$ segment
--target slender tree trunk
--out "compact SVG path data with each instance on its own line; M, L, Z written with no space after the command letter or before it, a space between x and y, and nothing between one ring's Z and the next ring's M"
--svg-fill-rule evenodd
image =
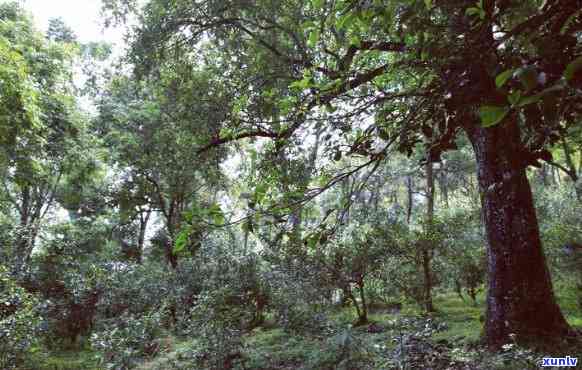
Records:
M145 214L140 214L140 225L138 237L138 242L137 261L140 265L142 262L143 252L145 240L145 236L147 228L151 214L151 210L148 209Z
M539 176L544 186L548 186L549 185L548 181L548 177L547 173L548 169L548 165L546 163L542 163L541 167L538 172L539 172Z
M423 287L423 303L425 312L429 313L435 311L432 298L432 282L431 261L432 263L431 253L429 249L425 247L422 251L422 256L421 260L422 262L423 278L424 282Z
M299 191L302 192L306 191L308 185L312 178L313 173L316 167L316 163L318 155L321 135L324 131L324 125L315 132L315 143L309 155L307 165L304 169L303 172L297 180L299 187ZM292 231L290 236L293 243L298 246L302 245L302 240L301 236L302 232L303 210L303 206L299 205L295 205L291 214L292 226ZM290 188L287 184L285 187L285 192L290 192ZM283 163L288 163L289 159L283 158ZM290 169L285 168L285 172Z
M560 172L557 168L553 167L552 169L552 173L554 181L554 183L558 186L560 186L561 182L560 176Z
M348 283L342 287L342 289L341 306L346 307L347 307L352 296L351 289Z
M460 298L463 302L465 301L463 296L462 293L462 287L461 283L459 279L455 279L454 283L454 287L455 291Z
M426 312L434 312L434 308L432 298L432 273L431 269L432 259L432 252L433 246L431 242L426 239L422 244L422 254L421 258L423 277L423 292L424 308ZM429 234L432 230L434 218L434 206L435 188L433 163L429 161L426 165L426 186L427 204L426 225L425 225L427 234Z
M531 190L524 164L518 162L522 148L519 130L516 122L505 122L491 128L483 128L474 120L468 119L465 123L465 129L473 146L477 163L479 184L485 221L487 241L488 271L487 309L485 328L485 338L490 347L497 347L510 341L509 334L515 334L522 339L543 337L548 338L557 338L571 331L556 303L552 287L552 283L543 252L539 232L539 228Z
M564 138L562 138L561 142L565 158L566 164L568 168L571 179L575 182L577 181L577 173L572 156L572 152L568 144Z
M444 168L442 166L441 171L439 176L439 180L440 194L442 195L442 199L443 203L447 209L449 206L449 199L448 188L446 172Z
M34 192L30 186L24 186L21 192L21 196L22 200L19 209L20 219L19 228L15 243L14 257L16 258L15 263L16 270L19 271L25 267L29 262L32 255L40 228L42 203L39 204L39 199L33 196Z
M21 197L22 199L20 209L20 221L17 239L15 244L16 246L15 254L17 265L17 269L23 267L26 259L29 242L30 225L29 223L31 210L30 201L31 203L30 194L30 188L26 185L21 192Z
M406 180L407 188L407 223L410 224L412 214L413 204L413 186L412 177L413 176L409 175Z
M176 229L175 229L173 217L169 217L168 224L167 226L168 230L168 235L169 239L165 246L165 254L166 262L170 265L172 269L176 269L178 265L178 256L174 252L174 246L176 234Z
M358 322L360 324L364 324L368 322L368 310L367 303L365 295L365 289L363 277L361 277L358 282L357 284L361 301L361 310Z

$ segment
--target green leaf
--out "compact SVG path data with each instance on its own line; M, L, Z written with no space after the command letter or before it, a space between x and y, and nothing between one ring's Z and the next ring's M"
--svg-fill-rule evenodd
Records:
M481 11L479 8L475 7L470 7L466 9L465 14L465 15L470 16L478 15Z
M424 49L421 53L421 59L422 61L426 61L429 60L430 56L429 52L425 50Z
M350 36L350 43L355 46L359 48L361 45L361 39L359 35L355 34Z
M319 233L315 233L309 236L306 241L307 243L308 248L313 249L315 249L317 245L320 238L320 233L318 232Z
M513 92L508 95L508 100L511 105L511 106L515 106L520 100L522 95L522 93L520 90L516 90L518 91Z
M327 112L329 113L333 113L338 109L332 105L333 104L327 103L326 102L325 107Z
M254 194L254 201L257 203L261 203L264 199L266 195L267 191L267 185L263 183L261 183L256 186Z
M315 29L309 33L308 41L307 42L307 46L311 48L314 48L317 44L320 38L320 31Z
M498 88L502 87L512 76L515 70L514 69L511 69L507 70L498 75L495 80L496 86Z
M564 73L564 77L568 80L569 80L573 79L577 71L581 70L582 68L582 56L579 56L567 66Z
M424 0L424 1L426 8L430 10L432 7L432 0Z
M519 107L523 107L530 104L536 103L542 98L542 94L540 93L541 94L537 94L520 99L517 105Z
M175 241L173 251L174 254L178 253L185 249L186 245L188 244L189 234L189 230L187 229L183 229L178 235Z
M223 213L219 205L217 204L213 204L209 209L209 213L212 218L214 224L216 225L220 225L224 224L225 220L224 214Z
M289 87L293 90L301 91L310 88L312 85L311 77L310 76L306 76L301 80L291 83Z
M323 8L325 1L326 0L312 0L311 2L314 9L319 10Z
M219 136L224 139L228 139L234 136L234 132L232 128L224 127L220 129Z
M506 116L509 112L511 108L504 106L501 107L497 106L482 106L479 110L479 115L481 119L482 125L484 127L491 127L496 125L500 123Z
M346 14L340 17L336 23L336 28L339 30L343 30L349 28L355 20L356 18L353 12L347 12Z

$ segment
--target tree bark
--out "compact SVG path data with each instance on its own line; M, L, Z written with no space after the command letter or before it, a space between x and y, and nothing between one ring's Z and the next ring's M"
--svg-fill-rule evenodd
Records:
M423 278L423 298L424 308L427 313L434 312L434 308L432 298L432 273L431 269L432 257L432 250L433 246L430 241L426 240L421 244L421 258ZM434 217L434 203L435 189L433 163L429 160L426 166L426 188L427 198L426 229L427 236L431 234Z
M410 175L406 177L407 193L407 224L410 224L412 214L413 204L413 189L412 176Z
M368 310L367 303L365 295L365 289L363 276L358 279L357 285L361 301L361 310L359 314L358 324L364 324L368 322Z
M549 185L547 172L548 170L548 166L546 163L542 163L541 167L538 172L542 183L544 186L548 186Z
M440 193L442 197L443 204L447 209L449 206L449 200L448 183L447 174L444 165L441 168L440 173L438 178L439 180Z
M510 341L510 333L522 339L543 338L557 338L571 331L555 300L550 275L545 261L540 238L539 227L530 186L526 173L526 165L519 161L522 150L519 129L516 122L505 122L491 128L484 128L474 119L468 119L464 126L474 149L478 171L478 178L486 229L488 264L488 276L487 309L485 327L485 339L490 346L496 348Z
M138 263L141 264L142 262L144 245L145 243L145 236L147 228L151 214L151 209L149 209L144 213L140 213L140 222L138 238L138 243L137 247L138 249L136 258Z

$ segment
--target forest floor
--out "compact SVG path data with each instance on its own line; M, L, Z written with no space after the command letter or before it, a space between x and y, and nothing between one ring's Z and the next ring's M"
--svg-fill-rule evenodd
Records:
M462 300L454 293L435 294L434 304L438 311L431 316L421 315L414 304L405 304L399 311L380 306L374 307L369 314L370 324L341 331L330 331L328 335L303 333L289 334L269 320L261 327L255 329L244 336L243 345L244 368L257 370L336 369L484 369L539 369L538 361L543 356L563 356L568 355L582 359L582 344L558 348L555 353L544 353L514 345L507 346L502 352L491 354L479 343L484 312L484 296L479 294L476 306L468 299ZM140 365L139 370L193 369L190 362L196 346L196 341L167 337L164 351L155 358ZM43 358L33 370L99 370L104 368L97 365L95 353L87 350L79 352L59 352ZM560 305L570 324L582 330L582 311L576 306L576 298L557 288ZM352 308L337 308L326 315L335 328L348 327L356 319ZM369 364L360 368L357 363Z

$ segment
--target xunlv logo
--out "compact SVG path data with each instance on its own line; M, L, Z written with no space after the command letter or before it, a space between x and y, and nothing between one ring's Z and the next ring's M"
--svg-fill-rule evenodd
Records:
M578 360L577 358L573 358L569 356L561 358L558 358L546 357L542 359L542 363L541 366L544 367L552 366L565 367L576 367Z

